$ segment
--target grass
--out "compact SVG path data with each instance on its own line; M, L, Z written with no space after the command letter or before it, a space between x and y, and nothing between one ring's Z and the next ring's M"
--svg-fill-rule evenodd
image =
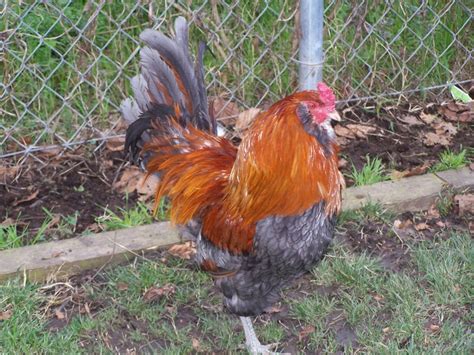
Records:
M458 169L467 165L469 161L467 155L467 150L463 149L458 153L452 152L451 150L447 149L440 154L439 159L440 161L434 165L431 169L432 172L439 172L452 169Z
M469 321L472 316L469 306L473 296L472 277L474 255L473 242L468 234L457 231L445 231L445 235L416 242L408 240L411 256L409 265L398 273L384 268L377 257L354 251L341 242L336 243L326 257L313 271L304 285L285 290L282 305L288 307L288 315L284 315L277 321L263 317L256 325L259 336L266 342L292 342L299 351L333 353L343 350L349 354L354 346L361 353L446 353L469 354L474 339L469 332ZM200 270L190 270L186 263L178 259L159 256L157 261L141 258L135 262L96 273L94 282L85 276L82 282L72 281L42 286L17 279L0 285L0 316L11 310L11 316L1 322L0 353L62 353L66 347L70 353L111 353L134 349L138 351L170 354L196 352L240 352L244 339L238 318L227 314L221 310L220 295L213 290L211 278ZM356 220L363 224L384 217L388 226L393 223L381 210L371 206L353 217L352 221ZM174 292L150 303L144 300L144 295L150 288L174 285ZM68 322L57 320L56 310L62 307L67 315ZM54 323L61 323L59 329L53 330ZM330 291L321 292L322 287ZM340 347L345 340L345 348Z
M361 170L357 170L353 164L351 173L349 177L354 181L354 185L357 186L369 185L372 184L387 180L387 178L385 175L385 169L383 164L380 158L371 158L368 156L366 156L366 162Z
M206 53L205 64L211 95L228 95L230 91L235 102L249 107L276 100L296 89L297 63L291 60L297 53L297 37L294 28L295 2L283 0L258 1L240 0L237 5L226 2L210 2L202 0L183 3L160 0L153 2L151 9L156 17L149 19L149 8L131 0L107 2L99 9L96 2L56 0L45 2L9 2L0 29L7 35L0 73L9 90L2 108L5 118L2 124L13 138L25 144L48 144L80 139L75 135L78 128L92 125L97 129L108 129L121 100L132 93L127 79L138 72L138 34L146 27L158 25L167 32L172 26L172 19L179 14L196 20L190 34L191 41L206 40L215 56ZM324 73L341 98L348 97L348 86L360 95L434 85L451 80L450 72L459 71L467 54L464 48L472 48L474 39L470 35L469 12L457 1L447 9L444 2L429 3L429 9L413 0L392 3L378 2L368 7L366 2L355 8L350 1L333 2L325 8L325 45L326 53ZM473 65L468 64L461 71L458 79L467 79ZM16 150L16 146L3 146L2 151ZM455 38L464 45L452 45Z

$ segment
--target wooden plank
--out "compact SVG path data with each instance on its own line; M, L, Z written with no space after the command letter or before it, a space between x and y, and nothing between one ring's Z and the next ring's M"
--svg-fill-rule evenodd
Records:
M92 235L45 243L19 248L7 250L0 252L0 281L18 275L25 275L30 281L43 281L49 279L61 279L81 271L119 262L126 260L143 251L166 247L181 241L176 230L172 228L169 222L162 222L149 225L114 231L100 233Z
M443 187L443 182L433 174L429 174L405 178L397 181L388 181L375 184L358 187L350 188L343 192L343 210L351 210L359 208L368 203L379 203L383 206L396 212L415 211L426 210L437 198Z
M50 242L21 248L5 250L0 252L0 281L19 275L23 275L32 281L43 281L49 279L60 279L79 272L123 261L147 250L163 248L182 241L177 232L168 221L149 225L79 237L65 240ZM394 181L389 181L367 186L349 188L343 192L343 210L349 210L359 208L370 202L377 202L388 208L398 212L426 210L434 203L441 192L448 186L458 191L463 191L469 188L474 188L474 173L467 168L439 173L412 177Z
M472 189L474 189L474 172L468 167L463 168L454 170L450 170L437 173L434 174L441 179L452 188L457 191L462 191Z

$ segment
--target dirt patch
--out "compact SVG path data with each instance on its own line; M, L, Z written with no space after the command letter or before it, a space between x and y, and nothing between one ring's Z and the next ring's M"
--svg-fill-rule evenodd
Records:
M349 177L353 164L358 171L366 164L366 157L379 157L384 164L387 171L394 170L400 171L411 170L417 167L430 166L439 160L440 153L447 149L456 152L471 146L474 139L474 126L468 122L453 122L444 115L444 106L432 104L424 108L408 106L380 108L375 105L366 107L355 106L342 108L343 114L342 127L351 125L374 128L366 134L361 134L351 139L342 139L342 145L341 156L350 163L340 168L346 177L348 186L351 186L353 182ZM425 137L432 135L450 139L445 142L429 145ZM452 129L453 126L456 133L449 135L455 131L445 133L442 128Z
M33 162L25 164L25 169L13 180L4 181L0 186L0 193L4 202L0 206L0 216L18 222L20 228L28 227L29 236L32 237L44 222L47 216L47 212L64 217L70 216L75 219L75 223L71 227L71 235L51 232L46 238L53 239L63 239L82 232L95 223L95 218L103 214L105 207L115 211L119 208L127 208L136 204L138 194L132 193L127 196L115 190L112 186L125 163L123 153L103 151L100 155L88 155L82 150L73 154L67 154L63 157L58 159L50 159L45 165Z

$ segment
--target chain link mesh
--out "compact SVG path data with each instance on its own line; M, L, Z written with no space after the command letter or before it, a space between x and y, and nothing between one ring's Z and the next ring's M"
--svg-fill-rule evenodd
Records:
M0 157L25 157L41 150L67 148L90 141L102 141L122 133L115 128L120 121L118 107L122 99L131 94L129 79L138 72L139 33L145 28L152 27L170 33L174 17L181 14L191 21L190 43L206 40L212 53L206 54L205 63L209 95L216 102L224 123L240 111L253 107L264 107L297 89L298 47L299 43L297 2L288 0L255 1L251 0L156 1L62 0L4 2L1 9L0 34L1 75L0 98ZM472 1L382 1L378 0L366 1L333 0L325 3L325 53L324 76L344 102L388 96L406 97L415 92L427 92L456 83L461 84L471 80L474 69L472 54L474 39L472 25Z

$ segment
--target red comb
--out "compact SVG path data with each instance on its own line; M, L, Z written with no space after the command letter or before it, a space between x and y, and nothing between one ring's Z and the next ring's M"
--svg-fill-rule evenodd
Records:
M325 83L321 82L320 81L317 85L317 89L318 89L321 100L327 105L330 106L334 106L335 104L335 96L333 92Z

